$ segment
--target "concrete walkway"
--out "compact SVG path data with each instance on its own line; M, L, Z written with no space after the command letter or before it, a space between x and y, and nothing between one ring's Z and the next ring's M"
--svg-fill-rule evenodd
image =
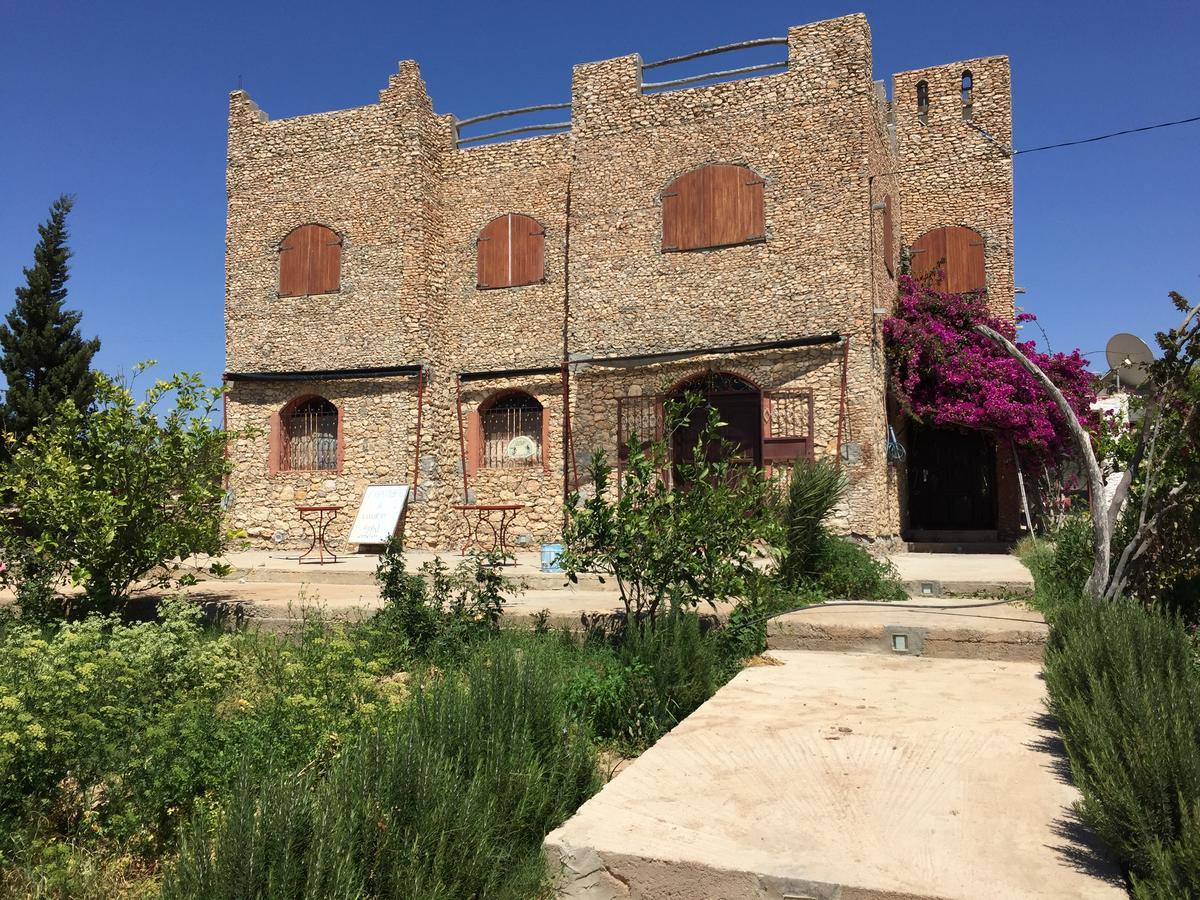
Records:
M1091 845L1069 809L1078 795L1066 778L1057 738L1042 716L1044 691L1037 664L774 651L782 665L748 669L627 768L545 841L547 856L563 873L559 896L581 900L709 898L859 900L893 898L1116 898L1125 896L1116 871Z

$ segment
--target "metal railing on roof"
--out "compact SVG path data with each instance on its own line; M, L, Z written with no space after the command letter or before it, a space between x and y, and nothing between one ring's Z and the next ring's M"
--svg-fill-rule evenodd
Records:
M561 122L532 124L478 135L462 136L462 127L482 122L544 111L570 109L571 102L551 104L543 104L507 110L456 120L455 125L455 143L458 148L492 139L517 135L566 130L571 128L571 121Z
M461 129L482 122L554 110L570 110L571 102L542 104L501 111L455 120L455 147L461 148L500 138L570 130L572 123L568 121L530 124L481 134L464 136ZM642 81L640 90L654 92L731 77L778 71L786 68L789 63L785 60L776 61L693 75L656 82ZM692 52L642 64L641 72L719 54L769 46L787 45L787 37L768 37L733 43L713 48Z
M781 70L787 68L787 59L783 60L693 75L657 82L642 82L642 91L659 91L729 77ZM661 67L719 54L766 46L787 44L787 37L770 37L738 42L704 50L697 51L643 64L641 68L643 72Z

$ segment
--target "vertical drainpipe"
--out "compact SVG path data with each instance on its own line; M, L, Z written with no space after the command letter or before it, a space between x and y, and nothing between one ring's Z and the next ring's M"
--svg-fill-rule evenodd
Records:
M570 484L569 471L573 455L571 431L570 396L569 347L570 285L570 247L572 186L575 161L575 145L573 134L571 140L572 151L568 167L565 203L563 270L564 284L563 307L562 354L561 378L562 382L562 401L563 405L562 422L563 433L562 438L562 464L564 519L565 527L565 505L570 494Z
M456 394L456 406L460 444L460 462L462 470L463 496L463 504L469 503L468 494L468 479L467 475L465 435L462 414L461 377L457 372L455 376Z
M850 341L850 336L843 336L843 346L842 365L836 450L836 464L839 469L842 463L841 455L843 438L843 424L846 414L847 390L847 378L848 356Z
M414 455L413 486L413 498L415 501L419 478L420 454L423 411L423 398L426 370L426 366L422 364L418 373L417 408L417 414Z

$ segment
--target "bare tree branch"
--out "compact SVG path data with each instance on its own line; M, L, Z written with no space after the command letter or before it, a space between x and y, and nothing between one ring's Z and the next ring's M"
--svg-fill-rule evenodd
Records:
M1166 514L1179 505L1179 501L1172 501L1161 508L1147 521L1142 522L1136 534L1124 548L1110 582L1105 591L1105 599L1113 600L1120 596L1126 580L1126 569L1129 563L1139 558L1146 549L1150 537L1156 532L1158 523ZM1168 498L1174 497L1186 488L1188 482L1182 482L1170 491Z
M1144 420L1137 445L1128 465L1115 489L1109 505L1107 514L1110 532L1115 528L1118 517L1132 487L1134 475L1141 463L1147 448L1147 439L1149 431ZM1152 409L1156 429L1160 411L1159 404L1155 404ZM1151 411L1148 407L1146 415L1150 415Z
M1084 589L1097 601L1102 597L1109 578L1111 531L1107 510L1102 510L1105 494L1103 477L1091 445L1090 438L1062 392L1042 369L1031 361L1007 338L986 325L975 325L975 331L987 337L1002 348L1039 382L1055 403L1068 425L1087 473L1090 493L1090 507L1093 525L1093 569Z

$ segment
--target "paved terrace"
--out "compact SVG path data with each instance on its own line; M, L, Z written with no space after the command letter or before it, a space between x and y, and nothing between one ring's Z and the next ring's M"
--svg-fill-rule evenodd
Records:
M891 557L915 599L912 603L812 609L782 618L772 625L772 647L816 649L877 649L891 653L886 630L900 624L933 629L932 637L925 635L928 652L959 656L936 642L944 629L964 631L956 640L964 651L986 639L996 646L982 648L989 654L1003 643L1028 644L1027 654L1001 658L1037 658L1045 633L1039 617L1017 605L950 611L897 610L932 604L978 603L980 598L1027 594L1033 585L1027 570L1013 557L984 554L960 556L909 553ZM327 615L353 620L368 615L382 605L374 576L379 557L374 555L351 555L325 565L297 562L294 554L248 551L226 556L235 571L226 579L206 579L188 590L189 595L220 605L239 605L266 627L286 627L298 617L302 606L319 607ZM610 612L622 608L613 580L583 573L577 585L570 585L563 574L541 572L538 553L517 553L515 565L506 567L506 575L519 586L507 606L508 617L519 622L547 609L554 625L576 625L582 613ZM406 567L411 573L436 556L452 569L464 560L458 552L409 551L405 553ZM1006 627L997 624L1016 618L1032 624ZM955 594L971 594L971 599L953 599ZM203 569L203 559L193 562Z

